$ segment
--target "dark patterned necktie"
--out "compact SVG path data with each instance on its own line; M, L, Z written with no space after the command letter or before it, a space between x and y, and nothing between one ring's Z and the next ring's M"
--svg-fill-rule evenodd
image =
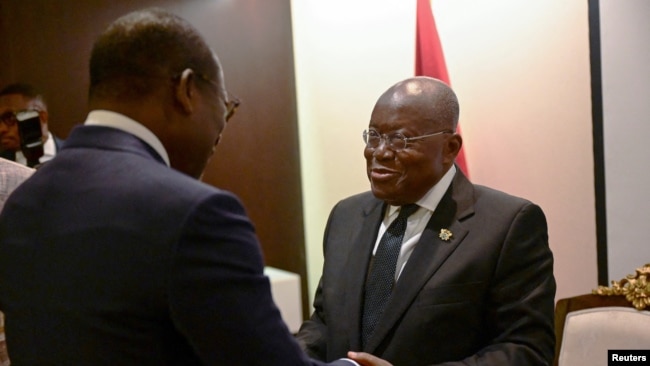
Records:
M364 346L370 337L380 319L386 305L390 297L395 280L395 274L397 262L407 224L407 218L419 208L416 204L410 204L401 207L398 217L392 222L380 240L366 283L364 294L364 307L362 319L362 343Z

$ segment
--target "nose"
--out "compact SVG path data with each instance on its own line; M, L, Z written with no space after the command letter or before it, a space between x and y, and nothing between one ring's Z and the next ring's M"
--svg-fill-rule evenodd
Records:
M373 157L378 160L383 160L390 159L394 158L394 151L388 146L388 142L386 139L382 138L380 141L379 145L373 150Z

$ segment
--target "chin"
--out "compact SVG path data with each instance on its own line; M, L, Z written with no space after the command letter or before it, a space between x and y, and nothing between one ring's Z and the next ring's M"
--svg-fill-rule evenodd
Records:
M6 144L8 145L2 144L0 146L0 151L16 151L20 150L20 146L12 143L13 144Z
M388 192L384 190L378 188L373 185L371 188L373 194L376 198L386 202L392 205L399 205L399 204L395 202L400 200L399 199L395 200L395 194L391 194L390 190Z

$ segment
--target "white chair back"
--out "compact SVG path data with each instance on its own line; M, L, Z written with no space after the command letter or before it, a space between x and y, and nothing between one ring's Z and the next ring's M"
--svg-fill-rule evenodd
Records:
M626 349L643 350L650 350L650 311L640 311L633 308L619 307L598 307L589 309L570 312L566 316L559 356L559 366L578 366L582 365L597 366L608 366L608 350L622 350Z

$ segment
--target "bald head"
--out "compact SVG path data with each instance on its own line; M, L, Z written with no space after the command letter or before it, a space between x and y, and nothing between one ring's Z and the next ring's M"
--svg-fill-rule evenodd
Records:
M435 128L455 131L458 123L459 115L459 105L457 97L451 88L443 82L434 78L421 76L407 79L396 83L380 96L375 107L382 106L387 106L396 111L407 111L415 117L423 121L430 121Z
M427 77L415 77L398 82L381 95L374 107L366 135L367 143L364 150L367 166L367 172L373 194L391 205L402 205L416 202L434 187L451 167L462 144L462 138L455 132L458 122L459 108L457 98L449 86L439 80Z
M217 82L220 75L219 67L212 52L199 33L185 20L175 15L160 9L148 9L127 14L113 22L95 42L90 59L90 100L110 98L108 99L127 101L147 97L159 87L173 78L178 77L183 70L189 68L205 79Z

